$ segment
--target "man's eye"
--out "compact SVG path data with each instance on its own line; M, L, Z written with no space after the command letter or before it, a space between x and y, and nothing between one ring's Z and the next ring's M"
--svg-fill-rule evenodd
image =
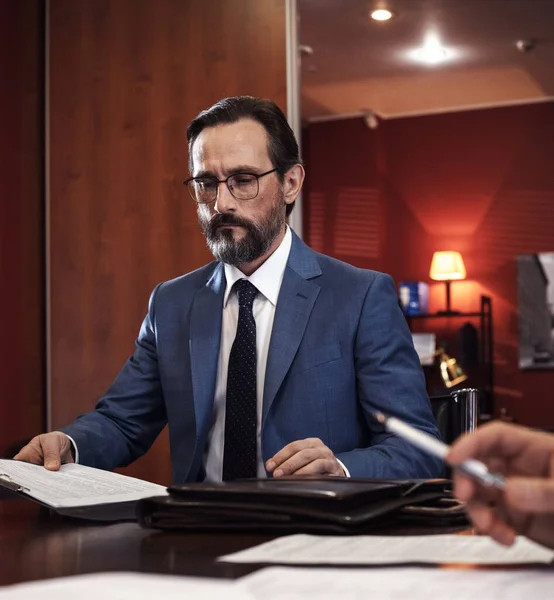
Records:
M199 190L204 191L208 191L212 190L216 187L216 183L212 180L200 180L196 181L196 186L197 186Z
M246 185L251 184L254 178L251 176L241 176L234 179L234 183L237 185Z

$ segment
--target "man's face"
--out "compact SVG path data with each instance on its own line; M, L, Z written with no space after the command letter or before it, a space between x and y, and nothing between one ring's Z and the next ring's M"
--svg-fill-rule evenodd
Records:
M283 188L276 171L259 179L259 193L255 198L248 200L237 200L224 183L219 185L216 203L198 205L198 218L209 247L216 259L234 265L251 263L268 252L275 240L284 229L286 221L286 206ZM250 119L243 119L237 122L204 129L195 141L192 148L193 177L213 177L222 180L238 172L261 174L274 168L269 158L267 147L267 135L262 125Z

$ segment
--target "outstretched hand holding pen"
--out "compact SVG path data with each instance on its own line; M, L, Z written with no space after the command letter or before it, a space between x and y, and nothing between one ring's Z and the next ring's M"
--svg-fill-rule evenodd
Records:
M502 422L493 422L459 438L453 445L445 460L453 466L470 459L476 459L484 463L490 471L504 475L505 485L503 490L490 486L486 486L454 469L455 495L467 504L468 513L476 528L502 544L509 545L513 543L516 535L521 534L539 543L554 548L554 435Z
M410 426L396 418L375 413L375 418L389 430L419 448L445 460L453 469L456 496L466 503L469 516L478 530L505 545L512 545L517 534L521 534L539 543L554 548L554 435L500 422L493 422L461 437L451 447L421 431Z

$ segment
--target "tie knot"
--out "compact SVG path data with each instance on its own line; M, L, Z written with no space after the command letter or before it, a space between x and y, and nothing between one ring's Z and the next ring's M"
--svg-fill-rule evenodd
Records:
M254 299L258 291L256 287L247 280L245 279L239 279L235 284L235 288L238 294L239 306L252 307Z

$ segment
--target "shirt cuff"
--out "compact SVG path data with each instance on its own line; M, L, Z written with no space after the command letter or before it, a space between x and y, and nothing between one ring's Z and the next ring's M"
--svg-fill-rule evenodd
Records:
M72 437L66 434L63 434L68 437L72 445L74 452L74 460L75 464L79 464L79 455L78 448L75 442Z
M346 477L348 478L352 477L351 476L348 470L344 464L337 458L336 459L337 461L343 469Z

